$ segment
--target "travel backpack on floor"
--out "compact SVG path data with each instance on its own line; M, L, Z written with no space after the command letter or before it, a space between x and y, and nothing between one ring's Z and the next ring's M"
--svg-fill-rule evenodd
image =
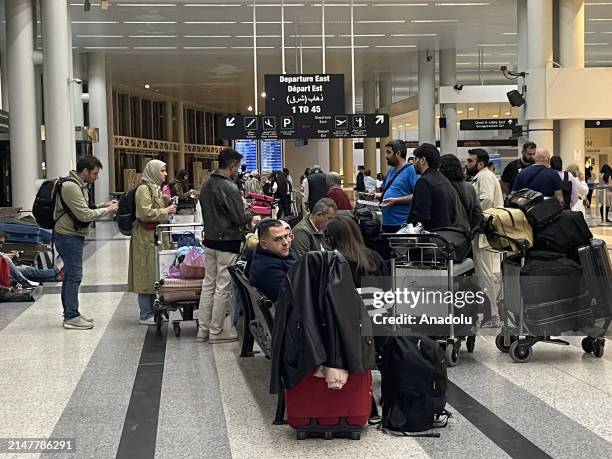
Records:
M123 194L118 201L117 222L119 231L124 235L131 236L135 220L136 220L136 211L135 196L137 189L145 183L142 183Z
M408 432L423 432L435 427L444 427L450 414L445 410L446 402L447 373L444 354L436 342L426 336L397 336L388 339L383 349L381 370L382 376L382 428L407 435ZM439 434L422 434L428 436L439 436Z
M65 213L71 218L76 230L89 226L90 222L81 222L64 202L61 195L61 188L64 183L69 181L79 184L76 180L70 177L60 177L62 178L45 180L40 187L36 195L32 208L32 213L37 223L41 228L48 229L53 229L56 223L54 217L54 213L56 205L56 200L59 195Z

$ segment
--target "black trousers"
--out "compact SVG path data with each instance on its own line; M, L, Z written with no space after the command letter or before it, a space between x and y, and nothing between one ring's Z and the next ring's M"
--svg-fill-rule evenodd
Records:
M609 221L609 213L610 207L606 207L605 213L606 215L605 220L608 221ZM604 219L603 213L603 206L600 206L600 216L603 222Z

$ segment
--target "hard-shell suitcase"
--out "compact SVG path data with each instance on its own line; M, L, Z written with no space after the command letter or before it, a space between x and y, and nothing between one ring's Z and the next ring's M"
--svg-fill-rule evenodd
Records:
M199 302L203 283L202 279L174 279L169 278L160 280L159 297L160 301L165 304L171 304L181 302Z
M7 234L7 242L12 243L50 243L52 238L52 232L33 225L13 223L0 223L0 231L1 231Z
M549 252L533 251L528 253L525 264L521 269L519 257L511 257L504 261L504 304L517 318L520 313L519 300L512 290L519 291L523 303L525 324L531 335L540 336L548 336L579 329L593 323L591 303L584 284L581 266L563 255Z
M314 377L314 369L295 387L285 392L287 419L288 424L296 430L298 439L304 439L309 434L323 434L328 440L335 434L347 435L353 439L359 439L362 428L367 422L371 412L372 396L372 378L370 370L357 374L350 374L346 383L341 390L329 389L325 379Z
M589 245L578 249L578 253L583 269L586 285L591 298L595 300L595 304L593 308L593 314L595 319L606 318L612 317L612 265L606 244L603 240L597 239L593 239Z

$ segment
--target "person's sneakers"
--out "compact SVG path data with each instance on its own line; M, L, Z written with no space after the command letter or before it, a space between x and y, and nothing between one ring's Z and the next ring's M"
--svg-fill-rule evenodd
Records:
M499 316L495 315L485 322L481 324L481 328L497 328L501 327L501 322Z
M225 343L234 342L238 340L238 337L236 333L231 331L228 331L224 329L221 333L217 334L210 334L209 342L212 344Z
M153 315L152 317L151 317L147 319L141 319L139 320L139 324L144 325L148 325L146 326L152 325L156 325L155 319Z
M198 342L205 342L209 341L209 332L204 330L200 328L198 328L198 330L196 340Z
M84 320L88 322L93 323L94 321L94 319L93 318L89 318L85 316L82 314L80 314L80 317Z
M64 320L63 323L64 328L69 329L73 329L84 330L93 328L94 324L83 319L80 315L72 319Z

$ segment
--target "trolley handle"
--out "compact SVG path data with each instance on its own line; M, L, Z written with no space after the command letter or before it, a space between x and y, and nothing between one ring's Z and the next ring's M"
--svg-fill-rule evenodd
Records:
M160 224L156 226L155 233L155 245L159 244L160 236L164 233L172 233L172 229L188 229L192 228L195 230L201 227L203 230L203 223L177 223L173 224Z
M395 242L406 241L411 241L416 244L427 243L437 243L434 241L439 241L441 245L436 244L438 248L445 249L450 251L454 251L454 244L450 242L440 235L432 232L433 233L421 233L415 234L399 233L383 233L381 236L390 240L395 240Z

